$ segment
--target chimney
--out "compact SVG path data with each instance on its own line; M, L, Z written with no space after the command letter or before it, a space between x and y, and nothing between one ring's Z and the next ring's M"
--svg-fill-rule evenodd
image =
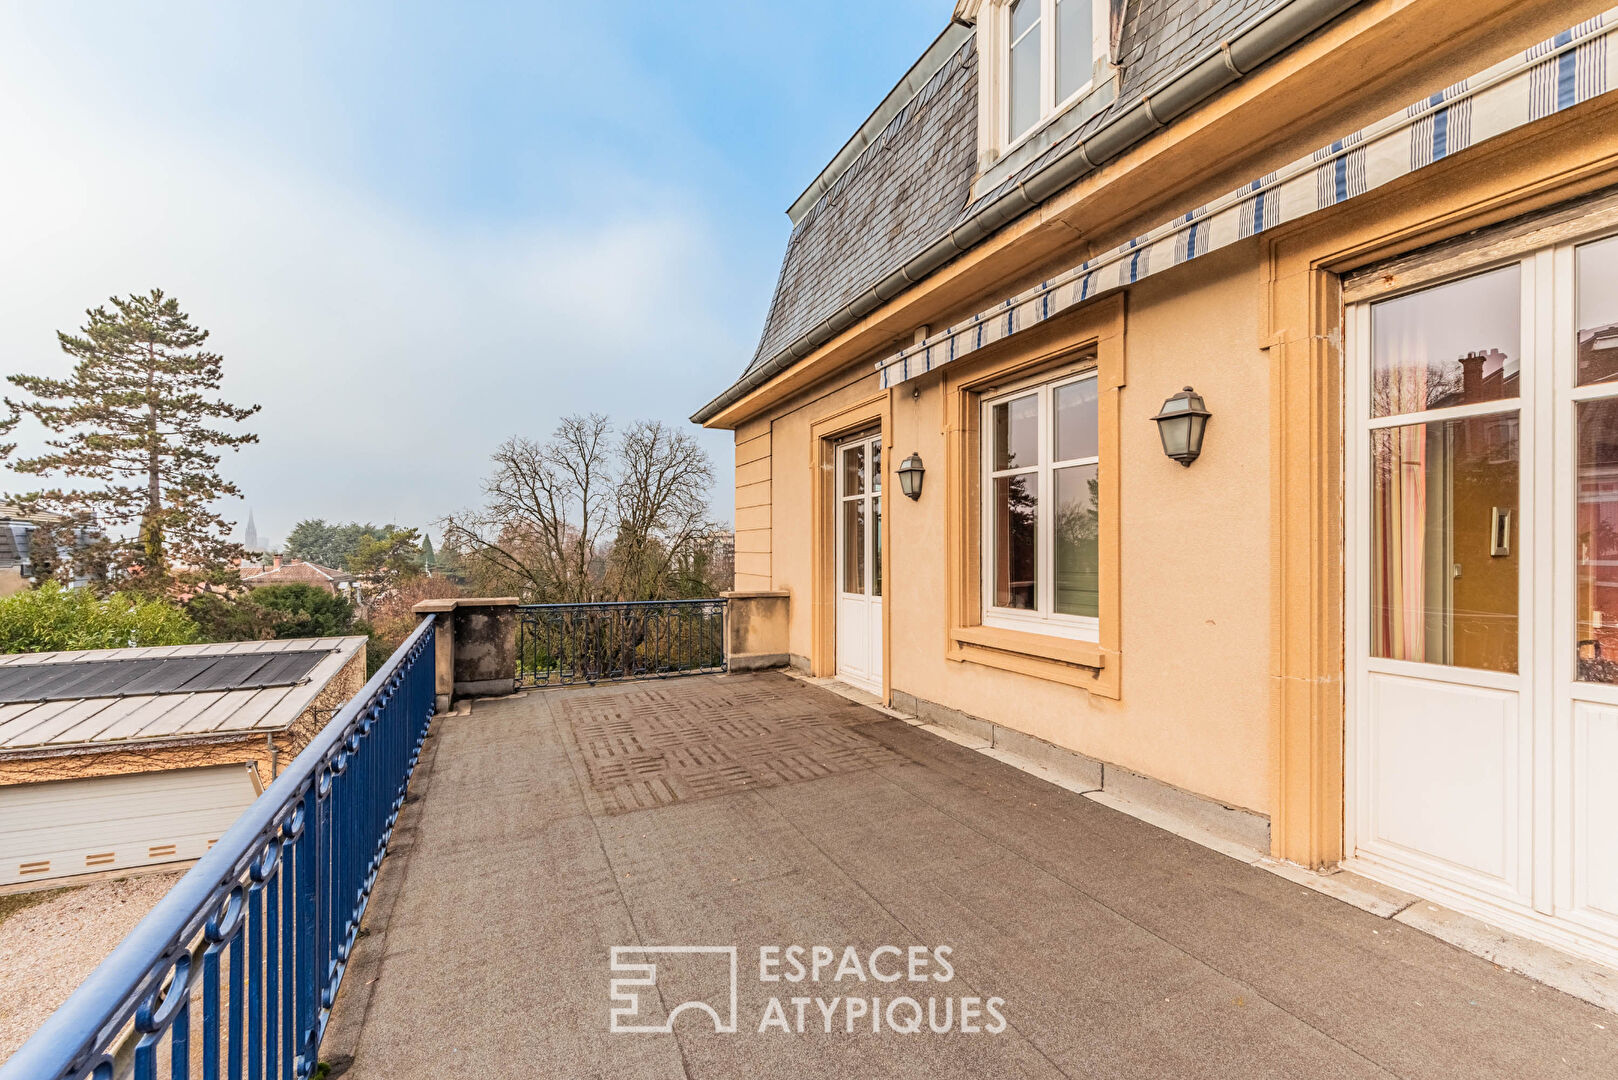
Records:
M1460 359L1463 374L1461 403L1468 404L1483 400L1482 396L1483 382L1482 370L1486 358L1483 353L1471 352Z
M273 564L272 569L279 570L282 564L282 557L279 553L273 556Z

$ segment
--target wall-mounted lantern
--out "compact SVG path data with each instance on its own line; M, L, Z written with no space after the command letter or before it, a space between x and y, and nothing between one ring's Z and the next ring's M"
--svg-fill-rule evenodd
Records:
M900 465L897 470L902 494L913 500L919 499L923 483L924 465L918 453L912 452Z
M1183 391L1173 395L1165 401L1160 412L1152 418L1158 425L1164 452L1170 458L1188 467L1200 455L1207 423L1211 413L1207 410L1203 397L1195 392L1191 386L1186 386Z

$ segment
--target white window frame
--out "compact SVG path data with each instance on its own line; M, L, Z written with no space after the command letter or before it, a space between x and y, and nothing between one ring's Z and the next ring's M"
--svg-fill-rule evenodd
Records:
M1076 466L1095 465L1100 476L1099 436L1100 388L1097 384L1098 453L1092 456L1055 460L1054 394L1057 389L1088 380L1098 380L1099 371L1094 367L1041 381L1033 379L983 398L980 403L981 551L982 624L986 626L1092 642L1099 642L1100 618L1054 612L1055 575L1054 570L1054 514L1046 511L1055 491L1054 474L1058 469ZM1038 474L1038 516L1036 536L1037 606L1033 611L995 606L994 479L1028 473ZM993 407L1032 394L1038 397L1038 436L1041 452L1039 465L997 470L993 469Z
M999 100L992 111L996 127L994 143L1002 153L1009 152L1036 135L1052 121L1079 101L1094 88L1096 60L1107 56L1109 0L1091 0L1091 23L1090 74L1069 96L1056 101L1057 0L1040 0L1040 105L1038 118L1025 132L1013 133L1011 115L1011 9L1015 0L996 0L992 18L985 20L992 28L992 48L983 50L981 55L991 58L996 71L990 81Z

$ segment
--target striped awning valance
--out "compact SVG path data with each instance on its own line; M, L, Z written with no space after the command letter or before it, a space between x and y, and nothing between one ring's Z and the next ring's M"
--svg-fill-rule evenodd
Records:
M1287 222L1347 201L1456 153L1608 92L1618 81L1618 44L1608 41L1618 30L1618 9L1613 9L1247 184L1226 195L926 339L879 363L883 388L895 385L1040 323L1103 292L1129 284Z

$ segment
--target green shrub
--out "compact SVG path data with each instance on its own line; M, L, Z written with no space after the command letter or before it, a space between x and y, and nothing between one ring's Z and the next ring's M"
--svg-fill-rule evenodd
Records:
M200 628L201 641L227 641L333 637L367 633L367 627L356 622L353 604L347 597L304 584L262 586L234 596L202 592L186 603L186 610Z
M252 603L245 597L224 595L211 592L201 592L185 603L185 611L199 628L198 640L204 642L222 642L267 640L276 636L276 629L282 619L281 613Z
M278 613L275 629L275 638L313 638L343 636L355 633L353 605L346 596L330 593L318 587L305 584L261 586L250 591L245 601Z
M199 628L186 613L161 600L120 593L100 597L88 589L64 589L52 582L0 600L0 652L9 653L174 645L196 641Z

